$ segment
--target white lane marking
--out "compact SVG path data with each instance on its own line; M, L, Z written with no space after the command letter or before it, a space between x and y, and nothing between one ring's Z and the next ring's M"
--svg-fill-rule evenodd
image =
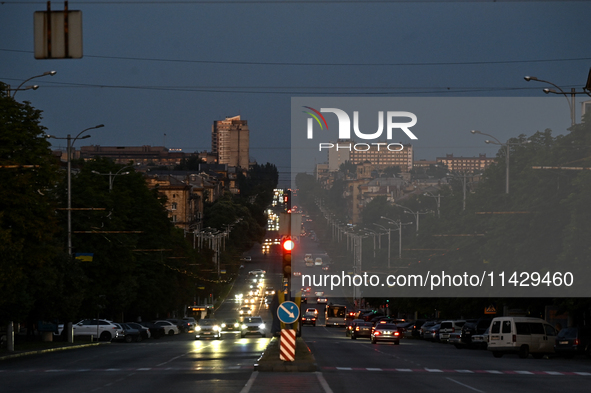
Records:
M353 369L350 367L336 367L337 370L347 371L351 371Z
M575 372L573 373L579 375L583 376L587 376L591 375L591 373L585 372Z
M503 372L496 370L484 370L488 373L495 374L503 374Z
M455 370L456 372L461 373L473 373L473 371L469 370Z
M251 375L251 376L243 388L240 392L241 393L248 393L250 390L255 380L258 375L258 371L254 371Z
M325 392L326 393L333 393L333 391L332 390L323 376L321 372L315 372L320 383Z
M462 383L451 378L445 378L447 379L458 384L468 388L477 392L484 393L486 392L477 389L473 387Z
M401 372L411 372L414 370L410 369L397 368L394 370Z
M432 372L439 373L443 372L442 370L438 369L432 369L426 368L424 369L428 372Z
M551 375L564 375L560 372L552 371L544 371L544 373Z
M382 369L380 368L366 368L367 371L382 371Z
M534 374L528 371L522 371L516 370L515 373L518 374L529 375L531 375Z

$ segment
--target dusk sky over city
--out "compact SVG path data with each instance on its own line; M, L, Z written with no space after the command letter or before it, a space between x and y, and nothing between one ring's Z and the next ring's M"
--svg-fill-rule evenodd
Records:
M28 78L54 69L58 74L35 79L28 84L39 84L39 90L19 91L14 98L28 102L44 112L42 123L50 134L62 137L102 123L106 127L88 133L93 137L76 143L76 147L93 144L107 146L161 145L188 153L211 149L211 122L239 114L248 121L250 130L250 156L260 163L276 163L285 181L289 171L291 97L510 97L551 98L541 91L550 85L522 79L528 74L551 82L569 92L572 87L583 90L591 64L589 49L591 3L582 1L499 1L375 1L129 1L69 1L69 10L82 10L84 58L63 60L35 60L33 53L33 13L47 9L44 1L5 1L0 4L0 81L15 87ZM443 133L424 134L416 144L415 159L433 160L448 153L473 156L483 152L493 157L499 148L469 134L469 124L461 123L456 131L446 129ZM507 126L485 130L503 141L520 134L530 135L544 127L552 128L555 134L562 134L570 125L569 107L564 97L555 96L558 114L553 124ZM51 2L52 11L63 10L64 2ZM580 119L580 103L590 97L578 95L576 109ZM292 171L313 171L313 164Z

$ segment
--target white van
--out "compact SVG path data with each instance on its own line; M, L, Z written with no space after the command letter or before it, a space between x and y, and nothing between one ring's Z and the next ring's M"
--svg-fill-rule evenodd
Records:
M523 317L497 317L492 320L489 331L488 351L492 351L493 356L498 358L501 357L506 353L517 353L520 358L527 358L530 352L534 358L541 358L545 355L554 353L554 345L557 333L555 329L547 322L539 318Z

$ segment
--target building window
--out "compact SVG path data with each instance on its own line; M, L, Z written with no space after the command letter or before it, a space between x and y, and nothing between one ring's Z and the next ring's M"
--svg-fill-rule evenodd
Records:
M172 217L172 222L177 222L177 217L178 216L174 215Z
M176 210L177 208L177 203L175 202L173 202L171 206L172 211L173 210Z

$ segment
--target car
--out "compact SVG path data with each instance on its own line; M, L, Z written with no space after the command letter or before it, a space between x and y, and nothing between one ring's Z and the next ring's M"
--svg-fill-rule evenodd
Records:
M461 343L459 344L468 347L472 347L473 336L478 335L482 335L489 328L492 318L481 318L475 321L470 320L466 322L462 328ZM477 346L481 346L480 342Z
M555 353L566 358L572 358L576 355L585 355L591 358L591 328L587 327L568 327L560 330L557 335L555 340L554 347Z
M442 342L447 342L451 333L458 331L461 331L462 326L466 323L466 320L447 320L441 322L440 326L439 335L439 340Z
M186 323L179 319L169 319L165 319L170 322L171 322L177 326L179 331L179 333L185 333L186 331Z
M183 328L186 332L194 331L194 329L197 324L197 323L194 317L184 317L181 321Z
M165 334L172 336L172 335L179 334L179 329L177 325L167 320L156 320L158 321L154 321L154 324L162 326L165 330Z
M140 322L139 324L149 329L151 337L155 338L153 339L158 339L166 335L166 331L164 327L165 326L157 325L155 323L146 321L147 322Z
M424 336L423 338L426 340L433 341L439 341L439 336L440 324L435 324L425 329Z
M375 327L375 330L371 334L370 338L372 344L377 344L379 341L394 342L395 346L400 344L400 334L398 328L395 324L380 324Z
M273 286L267 286L265 289L265 295L273 295L275 294L275 290Z
M317 318L318 314L318 310L315 308L307 308L305 311L305 313L311 313L315 315Z
M240 261L245 262L251 262L252 260L251 256L244 256L240 258Z
M205 338L212 338L221 339L222 335L222 329L220 325L216 319L205 318L200 320L195 328L195 339L200 340L198 339Z
M266 271L261 269L256 269L249 272L249 275L254 276L258 276L266 274Z
M325 297L318 297L317 300L317 304L324 304L328 303L328 299Z
M437 324L438 324L438 322L434 320L430 320L432 321L426 321L420 328L420 337L422 338L426 338L425 335L425 334L428 329L429 328Z
M351 320L347 320L346 322L345 329L345 335L346 337L350 337L352 331L355 327L356 323L360 322L364 322L364 320L362 319L355 319Z
M253 313L252 312L251 308L247 306L242 306L238 311L240 316L249 316Z
M412 329L407 328L406 335L408 337L416 337L416 338L420 337L420 332L421 326L428 320L422 319L417 319L419 320L415 320L413 324Z
M222 333L227 332L239 333L241 324L240 323L237 319L231 318L230 319L226 319L222 322L221 327Z
M312 313L306 313L301 317L302 325L311 325L316 326L317 317L316 314Z
M115 341L125 341L126 343L135 342L141 342L142 338L140 330L132 327L130 325L123 323L113 323L120 327L117 337L112 340Z
M120 328L111 321L103 319L84 319L73 325L73 332L74 336L87 335L91 335L103 341L110 341L116 338ZM58 334L60 334L63 329L63 325L58 325Z
M357 322L351 330L350 334L350 338L354 340L358 338L359 337L366 337L371 338L373 328L374 328L373 324L369 322Z
M246 335L251 334L259 334L263 337L266 337L266 327L261 316L253 316L251 317L245 317L242 322L241 327L241 336L243 339Z
M318 257L319 258L316 258L314 262L315 266L321 266L323 265L323 261L322 258Z
M144 326L139 323L135 322L126 322L126 324L133 328L137 329L140 333L141 337L143 340L148 339L151 337L151 332L149 327Z
M482 334L478 334L474 335L471 337L472 343L472 347L476 348L487 349L488 343L489 328L487 328L485 332Z
M302 273L298 271L294 272L293 271L293 276L294 276L298 277L302 275Z

